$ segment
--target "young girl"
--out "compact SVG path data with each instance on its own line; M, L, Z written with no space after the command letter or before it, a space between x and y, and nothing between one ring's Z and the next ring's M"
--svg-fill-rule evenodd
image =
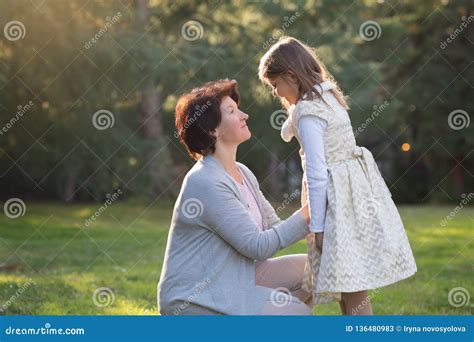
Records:
M368 290L388 285L411 276L417 271L415 261L400 216L370 151L363 147L357 146L347 111L348 107L340 89L312 50L296 39L287 37L274 44L259 62L259 79L273 88L274 95L280 98L289 115L282 127L281 136L288 143L294 135L300 144L300 153L304 173L303 178L307 185L308 194L303 194L303 201L307 195L311 217L310 230L316 234L308 234L308 266L304 278L304 289L313 293L313 305L339 299L342 313L349 315L361 314L370 315L372 311Z

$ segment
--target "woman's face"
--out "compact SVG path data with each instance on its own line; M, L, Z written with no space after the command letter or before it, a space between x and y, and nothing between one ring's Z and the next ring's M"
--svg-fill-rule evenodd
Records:
M246 123L249 116L240 110L235 102L231 97L227 96L222 100L220 107L221 113L221 121L219 125L216 129L216 137L218 142L227 145L237 145L251 138L251 134Z

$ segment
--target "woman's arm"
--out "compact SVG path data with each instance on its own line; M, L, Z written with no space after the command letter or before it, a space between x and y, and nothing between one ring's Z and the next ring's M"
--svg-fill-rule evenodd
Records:
M301 209L286 220L276 224L263 231L253 219L248 211L227 184L222 182L213 184L207 183L195 192L201 194L199 199L203 205L202 215L199 218L206 226L217 234L239 252L249 258L259 260L264 260L274 255L277 251L298 241L304 238L308 232L308 226L309 214L307 209Z
M305 156L305 165L309 199L309 207L311 219L310 228L311 232L324 232L327 201L327 190L328 174L324 148L324 131L327 125L326 121L316 116L310 116L306 115L301 117L298 123L298 130Z

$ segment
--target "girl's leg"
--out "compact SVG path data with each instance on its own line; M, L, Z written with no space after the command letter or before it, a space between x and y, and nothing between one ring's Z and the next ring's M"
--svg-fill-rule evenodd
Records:
M341 297L341 301L339 303L341 311L342 316L343 315L346 315L346 307ZM342 295L341 296L342 298Z
M350 293L341 293L341 311L346 315L373 315L373 312L369 296L368 295L368 290L356 292Z

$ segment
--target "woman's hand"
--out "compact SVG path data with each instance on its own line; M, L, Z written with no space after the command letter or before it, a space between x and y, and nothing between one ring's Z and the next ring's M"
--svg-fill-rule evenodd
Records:
M310 219L309 208L307 202L307 184L305 180L303 179L301 195L301 204L302 208L300 210L303 215L308 223L309 224L310 223Z
M310 217L309 208L307 204L304 204L299 211L303 216L309 225L310 221Z
M301 206L303 206L307 204L308 195L307 188L307 182L303 179L301 194Z
M315 243L318 250L319 250L321 254L322 252L323 243L324 233L322 232L318 233L315 233Z

